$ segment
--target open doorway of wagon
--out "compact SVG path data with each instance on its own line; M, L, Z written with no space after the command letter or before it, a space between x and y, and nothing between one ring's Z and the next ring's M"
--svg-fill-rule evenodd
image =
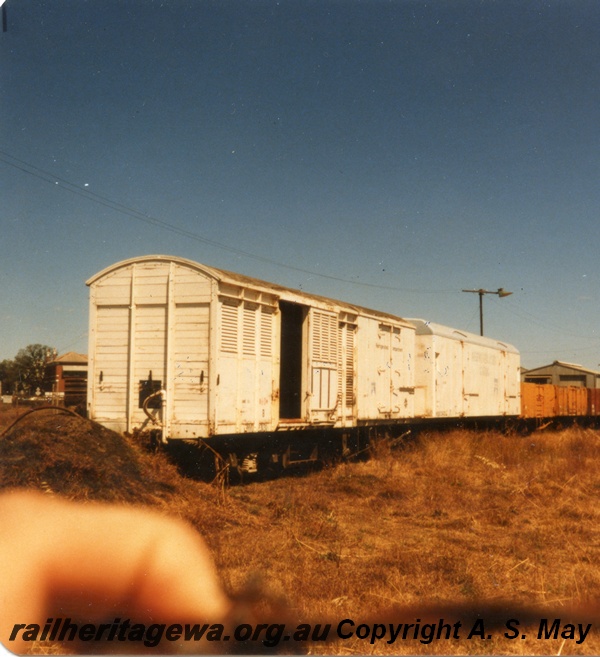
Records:
M304 335L304 324L307 314L307 307L298 304L280 301L281 321L280 370L280 403L279 418L289 420L300 419L302 415L302 371Z

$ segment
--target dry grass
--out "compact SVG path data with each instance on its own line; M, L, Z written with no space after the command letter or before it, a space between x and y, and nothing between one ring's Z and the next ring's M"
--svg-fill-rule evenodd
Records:
M23 485L50 490L77 499L103 499L155 505L195 524L209 542L226 588L235 595L256 579L266 596L284 596L297 622L337 622L343 619L414 622L421 608L433 604L507 600L516 605L539 604L553 611L574 605L592 605L600 602L600 508L596 502L600 491L600 432L577 428L522 437L488 433L453 432L423 435L393 451L381 446L370 461L333 465L318 472L229 488L225 497L209 485L181 477L163 455L148 455L135 444L73 418L45 417L18 425L0 444L0 486ZM509 641L498 630L490 640L437 641L425 646L417 641L369 644L355 639L311 647L311 652L346 654L600 654L600 641L596 627L582 646L562 639L539 641L531 630L526 640ZM388 618L392 605L414 605L414 617Z
M492 433L474 434L460 432L424 436L400 451L379 454L371 461L337 466L306 478L286 479L231 490L230 496L252 519L213 538L216 555L229 587L238 588L249 570L259 573L271 587L287 593L300 617L314 618L375 618L392 604L413 605L418 616L420 606L433 603L507 599L520 604L539 603L553 609L600 599L599 541L600 511L596 503L600 482L597 466L600 450L600 434L590 430L576 430L519 438ZM563 641L510 641L500 638L485 642L476 641L423 645L413 641L387 648L389 653L557 653ZM600 654L598 637L581 646L566 645L561 652ZM364 651L362 643L343 642L338 649ZM376 645L375 652L385 652L385 645Z

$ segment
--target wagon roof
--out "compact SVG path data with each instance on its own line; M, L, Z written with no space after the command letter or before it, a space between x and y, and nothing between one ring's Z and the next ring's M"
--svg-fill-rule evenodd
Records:
M329 305L333 304L342 308L348 312L359 314L367 314L378 318L401 322L412 328L412 324L399 316L334 299L283 286L237 273L212 267L192 260L175 256L159 255L147 255L121 261L106 268L87 280L86 285L90 286L105 276L121 268L140 262L150 262L154 261L173 262L201 271L220 282L241 285L276 294L284 299L297 301L302 300L315 302L321 305Z
M518 350L513 345L491 338L464 331L421 319L411 319L406 320L416 326L416 335L434 335L456 340L509 352L518 353Z

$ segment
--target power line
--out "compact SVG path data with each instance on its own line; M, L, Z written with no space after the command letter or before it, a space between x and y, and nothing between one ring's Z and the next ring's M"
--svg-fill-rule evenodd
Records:
M441 293L445 294L456 291L447 289L434 290L414 289L355 281L309 270L284 263L204 237L195 232L185 229L132 207L123 204L108 197L94 192L50 172L35 166L0 149L0 161L20 171L71 193L108 208L138 221L163 229L204 244L286 269L326 279L369 288L418 293Z
M160 228L207 245L286 269L317 277L372 289L379 289L414 293L445 294L457 292L453 289L428 290L404 288L356 281L321 273L287 264L216 241L203 237L197 233L183 228L97 193L18 158L0 149L0 161L22 172L45 182L131 218L155 227ZM547 329L551 329L564 335L582 338L590 337L568 331L534 315L513 302L507 301L508 308L515 315Z
M513 313L514 315L541 327L566 336L589 339L589 335L566 330L562 327L540 318L524 309L512 301L504 302L509 311ZM594 338L597 340L600 338Z

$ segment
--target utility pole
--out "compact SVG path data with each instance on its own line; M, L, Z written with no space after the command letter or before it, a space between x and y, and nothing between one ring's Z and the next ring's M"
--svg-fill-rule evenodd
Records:
M499 296L499 298L510 296L513 292L506 291L502 288L498 288L498 291L491 291L483 289L477 289L467 290L463 289L462 292L475 293L479 295L480 326L480 335L483 336L484 334L483 321L483 296L486 294L495 294Z

